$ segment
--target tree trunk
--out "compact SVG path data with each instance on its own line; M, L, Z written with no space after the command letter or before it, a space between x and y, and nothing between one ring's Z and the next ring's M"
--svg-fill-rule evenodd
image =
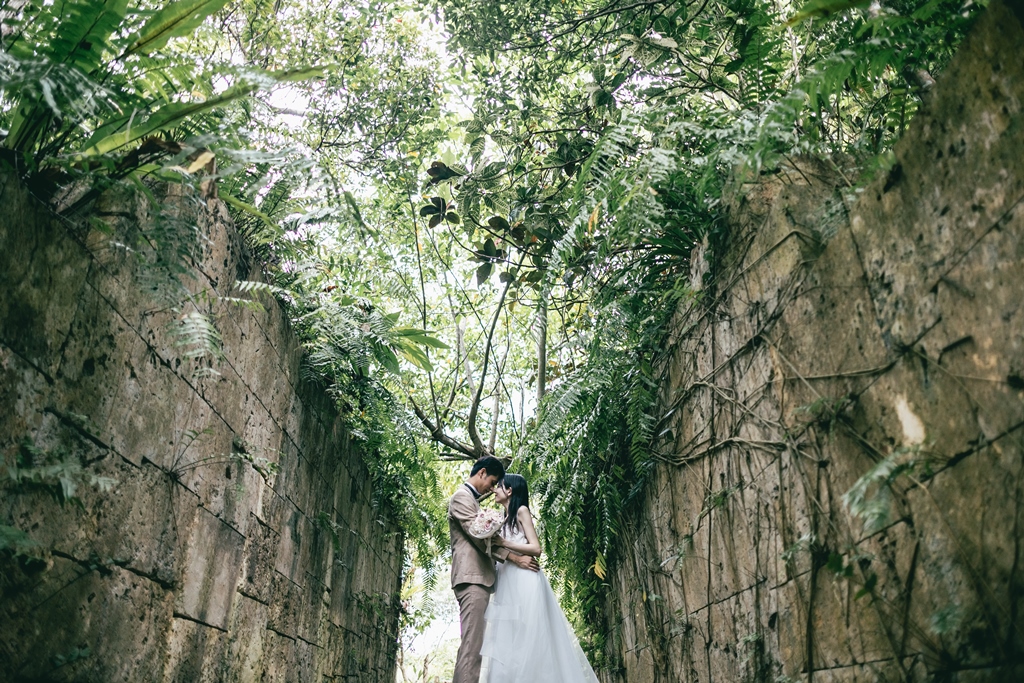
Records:
M538 407L545 394L546 388L547 346L547 294L542 293L538 307L534 330L537 347L537 401Z

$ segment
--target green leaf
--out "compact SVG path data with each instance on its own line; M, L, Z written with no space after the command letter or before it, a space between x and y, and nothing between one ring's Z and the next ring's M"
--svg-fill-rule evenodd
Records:
M216 109L239 99L246 97L260 88L268 86L269 82L246 82L229 88L219 95L200 102L174 102L161 107L142 122L131 124L137 113L133 112L98 129L78 154L82 157L88 157L106 154L149 136L175 128L190 117ZM268 81L284 82L306 80L323 75L324 67L312 67L268 73Z
M504 218L497 216L492 216L487 222L490 227L497 231L504 231L508 230L510 226L508 222Z
M110 38L124 22L129 0L81 0L60 4L52 10L46 5L40 12L59 12L59 23L53 30L52 37L40 50L45 57L56 64L66 64L87 75L93 74L110 55ZM49 80L40 79L43 100L33 97L22 100L15 109L4 146L19 151L32 150L46 133L57 107ZM26 58L39 58L28 47Z
M99 67L110 48L109 43L111 37L123 23L128 8L128 0L82 0L63 4L61 11L65 19L57 28L50 46L50 56L54 61L70 64L88 74Z
M870 0L811 0L803 5L797 13L786 22L786 26L792 26L805 20L814 17L824 17L856 7L864 6L870 3Z
M598 89L591 93L591 105L595 107L607 106L614 105L615 99L613 95L604 89Z
M598 552L594 563L592 569L595 575L602 581L605 579L607 570L606 565L606 561L602 553Z
M404 357L415 365L429 372L433 370L433 367L425 353L417 346L413 344L401 343L396 344L399 351Z
M364 222L362 216L355 198L350 191L346 190L342 193L345 200L351 210L353 215L360 227L364 229L375 237L379 237L379 232Z
M397 328L391 331L394 336L404 338L416 343L439 349L449 349L450 347L435 337L431 336L428 332L420 329L412 328Z
M397 356L392 349L382 345L375 345L377 353L375 355L379 363L388 371L394 374L399 374L400 368Z
M431 203L435 206L439 213L444 214L447 210L447 203L444 198L435 196L430 199Z
M219 198L229 205L238 210L249 214L261 220L267 226L276 230L278 226L269 216L255 207L225 192L220 194Z
M863 597L872 593L877 584L878 578L877 574L871 573L867 578L863 587L855 594L854 599L858 600Z
M733 60L724 66L724 71L727 73L734 73L742 67L746 60L745 56L741 56L738 58Z
M502 162L492 162L488 164L478 173L478 177L482 180L492 179L498 176L505 168L505 164Z
M930 0L930 1L915 11L911 16L914 20L925 20L930 18L942 4L943 0Z
M469 151L471 156L478 157L484 153L486 141L484 136L480 136L472 140L469 145Z
M131 42L124 54L133 54L137 53L148 54L160 49L172 38L188 35L201 25L204 20L224 7L226 0L180 0L167 5L155 13L141 29L130 37Z
M489 277L493 268L493 264L489 262L483 264L477 269L476 274L477 284L480 285L484 283Z
M17 528L4 525L0 525L0 551L12 551L15 556L20 556L32 551L39 547L39 544L24 532Z

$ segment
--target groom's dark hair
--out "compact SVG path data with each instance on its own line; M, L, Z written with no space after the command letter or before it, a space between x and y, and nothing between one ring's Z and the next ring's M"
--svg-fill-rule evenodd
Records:
M486 456L476 461L472 467L470 477L475 476L481 469L485 470L490 475L497 476L499 481L505 476L505 470L504 466L500 460L493 456Z

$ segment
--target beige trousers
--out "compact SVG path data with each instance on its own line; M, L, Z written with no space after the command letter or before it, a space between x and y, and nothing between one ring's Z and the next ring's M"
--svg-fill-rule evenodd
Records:
M452 683L479 683L481 664L481 650L485 627L484 615L490 598L490 589L481 585L463 583L453 588L460 610L461 641L457 657Z

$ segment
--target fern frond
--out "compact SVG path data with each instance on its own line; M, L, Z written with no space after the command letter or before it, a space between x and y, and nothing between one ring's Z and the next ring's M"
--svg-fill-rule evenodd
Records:
M185 357L191 360L198 360L206 358L218 358L222 357L221 336L213 323L208 317L197 310L192 310L186 312L179 317L177 323L175 345L181 349Z

